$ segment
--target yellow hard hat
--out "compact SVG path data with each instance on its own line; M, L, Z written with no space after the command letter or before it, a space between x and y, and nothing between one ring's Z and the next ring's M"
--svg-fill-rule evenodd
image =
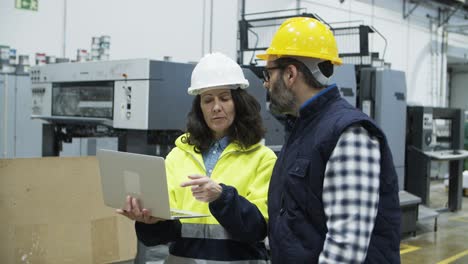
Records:
M257 57L263 60L267 60L272 56L277 58L285 56L296 56L314 58L328 60L337 65L341 65L343 61L339 58L336 41L331 30L323 23L313 18L307 17L296 17L285 20L274 36L270 46L267 50L265 54L258 54Z

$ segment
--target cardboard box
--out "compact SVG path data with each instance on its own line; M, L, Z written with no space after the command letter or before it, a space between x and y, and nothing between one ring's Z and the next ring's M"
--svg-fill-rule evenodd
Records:
M103 203L97 159L93 157L81 157L73 158L52 157L48 158L20 159L0 159L0 263L45 263L50 264L57 263L109 263L132 259L136 254L136 238L133 222L115 213L114 209L106 207Z

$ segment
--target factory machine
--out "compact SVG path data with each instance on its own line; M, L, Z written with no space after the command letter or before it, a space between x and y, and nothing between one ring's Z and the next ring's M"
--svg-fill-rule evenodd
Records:
M40 122L30 120L31 110L30 112L31 96L31 85L28 73L0 73L0 158L22 158L39 157L41 154L41 127Z
M64 142L70 142L72 138L99 137L118 137L118 150L165 156L172 147L175 139L185 130L186 116L191 107L193 97L187 94L187 89L190 85L190 78L194 65L190 64L143 59L57 64L50 64L31 68L32 94L32 118L48 121L43 126L42 156L58 156ZM251 85L247 91L255 96L262 105L261 113L268 131L265 140L265 145L281 145L284 139L282 128L279 122L266 111L266 97L262 82L249 70L245 68L245 74Z
M380 127L385 133L389 146L391 150L396 171L398 175L399 189L402 190L405 180L405 141L404 141L406 130L406 81L404 72L389 69L369 67L360 69L360 80L359 99L357 105L364 113L373 118Z
M429 205L430 199L430 190L431 162L436 161L447 161L449 165L448 208L439 208L438 211L443 211L447 210L454 211L460 210L462 206L462 182L463 160L468 159L468 151L463 149L463 145L464 131L463 132L464 113L463 109L437 107L409 106L407 112L407 122L408 120L406 141L407 147L407 177L405 183L405 188L410 192L422 198L422 203ZM437 122L444 125L436 125Z
M109 61L78 63L52 64L31 68L32 96L32 117L48 121L43 126L43 137L42 152L43 156L58 156L64 142L71 142L71 138L96 137L117 137L119 150L141 153L154 154L164 154L169 143L164 140L176 137L184 127L184 117L191 104L191 97L185 96L183 87L189 80L193 65L157 62L144 59L137 60Z
M349 103L354 106L356 106L357 94L357 86L356 77L355 66L351 64L344 64L334 68L334 73L330 79L330 83L335 83L339 90L342 97Z

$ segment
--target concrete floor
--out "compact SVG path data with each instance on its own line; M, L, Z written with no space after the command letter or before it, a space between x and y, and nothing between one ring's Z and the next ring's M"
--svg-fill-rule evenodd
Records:
M440 213L437 224L438 228L437 232L434 232L434 219L429 219L418 223L418 229L414 237L410 235L403 237L400 247L400 251L402 263L427 263L446 264L451 263L464 264L468 263L468 197L463 197L462 210L455 213L449 212ZM431 181L430 208L438 208L445 207L448 200L447 190L441 181Z

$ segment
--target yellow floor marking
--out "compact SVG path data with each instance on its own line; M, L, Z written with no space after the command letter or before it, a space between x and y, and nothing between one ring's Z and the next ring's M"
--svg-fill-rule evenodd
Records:
M447 264L451 263L456 260L466 255L468 255L468 250L466 250L462 252L451 257L441 261L436 264Z
M415 251L420 249L420 247L413 246L406 244L400 244L400 255Z
M449 218L449 220L453 221L468 222L468 216L466 215L464 216L460 216Z

